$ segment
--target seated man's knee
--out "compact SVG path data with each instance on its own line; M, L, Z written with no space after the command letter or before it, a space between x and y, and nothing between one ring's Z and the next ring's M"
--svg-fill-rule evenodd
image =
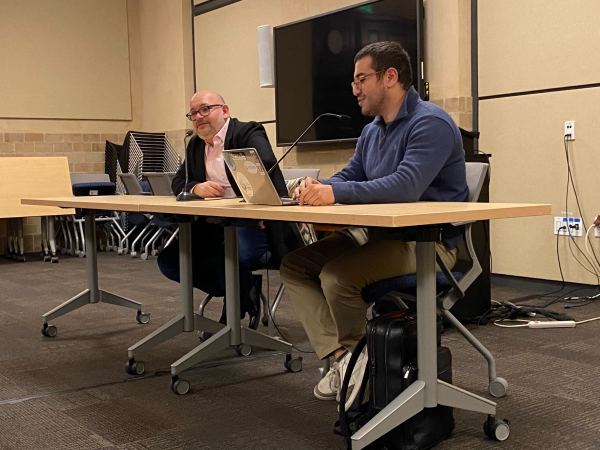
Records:
M342 294L343 296L360 294L361 288L357 285L357 281L355 276L335 260L324 265L319 277L321 282L321 287L326 297Z
M293 259L292 252L284 256L281 262L280 267L280 275L283 280L293 278L296 271L295 266Z

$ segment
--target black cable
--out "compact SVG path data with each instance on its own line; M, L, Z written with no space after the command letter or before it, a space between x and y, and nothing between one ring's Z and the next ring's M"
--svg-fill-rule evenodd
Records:
M587 226L585 220L580 204L578 195L577 190L574 183L574 179L571 173L570 164L570 160L568 154L568 142L565 136L564 142L566 159L567 163L568 171L569 175L568 180L570 180L573 188L574 195L576 200L578 211L582 221L583 230L587 230ZM590 248L597 264L600 266L600 262L595 252L591 242L587 235L586 238L590 244ZM600 286L600 279L598 279L598 283Z
M567 170L567 179L565 199L565 214L567 219L566 228L569 239L568 244L569 249L573 257L582 268L591 274L596 276L597 280L597 285L600 285L600 277L593 263L574 240L568 220L568 206L569 186L573 187L574 194L577 202L579 214L581 218L583 229L586 229L581 209L579 204L578 195L575 187L570 165L570 160L568 150L568 140L566 135L563 140ZM593 272L579 260L572 250L571 243L573 243L579 252L585 259L588 264L592 268Z
M267 265L265 264L266 269L267 281L267 311L269 319L273 325L276 330L278 334L284 341L288 342L292 345L292 349L293 349L300 353L307 354L316 354L315 350L304 350L299 347L290 340L285 335L281 330L275 321L273 316L269 307L271 302L270 295L270 287L269 270Z

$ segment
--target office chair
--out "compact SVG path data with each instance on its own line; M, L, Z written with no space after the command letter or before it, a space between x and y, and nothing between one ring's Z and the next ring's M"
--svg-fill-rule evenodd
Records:
M74 216L57 216L59 237L63 237L61 252L82 257L86 256L85 241L85 234L83 228L84 219L79 210ZM111 195L115 193L115 184L111 182L108 175L103 173L71 173L71 179L73 194L77 196L100 195ZM97 229L100 233L98 240L99 249L109 251L117 249L117 243L125 233L119 223L118 213L114 212L95 216L96 225L103 225Z
M153 195L160 196L174 196L171 185L174 173L160 172L142 172L142 178L148 181L151 190Z
M317 178L321 169L306 168L308 169L282 169L282 173L285 181L289 196L291 197L295 189L305 177ZM262 306L263 313L261 320L263 326L269 326L269 317L274 318L276 311L285 291L285 286L281 281L271 306L269 306L269 301L261 288L259 291L259 296ZM297 223L298 231L304 245L309 245L317 240L312 224L302 223ZM278 270L280 268L266 262L265 266L252 272L254 277L260 277L260 284L257 278L255 278L256 285L262 284L262 275L259 271L266 270L268 275L268 270ZM198 310L198 314L202 316L206 305L212 300L213 296L208 294L200 304ZM199 336L203 337L202 332Z
M464 297L466 291L481 273L482 269L473 246L471 226L473 222L461 224L453 224L465 226L464 237L459 244L458 251L458 259L453 271L444 265L440 257L436 257L437 263L443 271L436 274L438 311L450 322L487 361L488 366L489 392L493 397L500 398L506 394L508 384L505 379L497 376L495 360L491 352L449 311L456 302ZM390 301L398 305L405 299L416 303L416 275L405 275L397 277L381 280L365 287L362 292L363 299L367 302L373 302ZM478 200L488 169L488 164L482 163L466 162L466 174L469 193L468 201L474 202Z
M140 258L146 260L150 255L155 256L159 253L155 243L166 233L170 235L165 245L166 246L174 240L178 233L178 229L172 230L174 225L172 222L162 219L160 215L129 214L129 220L135 225L119 243L119 254L125 253L129 250L128 243L129 237L134 233L138 226L143 226L143 228L138 234L132 243L130 253L132 257L137 256L136 245L140 242ZM128 195L152 195L151 192L144 191L136 175L132 173L120 173L119 177Z

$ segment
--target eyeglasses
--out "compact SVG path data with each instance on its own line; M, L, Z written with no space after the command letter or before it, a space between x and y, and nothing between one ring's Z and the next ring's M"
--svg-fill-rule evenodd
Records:
M220 104L215 104L213 105L206 105L201 107L197 110L193 110L187 113L186 116L189 120L193 120L194 117L199 113L201 117L205 117L209 115L212 110L213 109L225 106L226 105Z
M353 89L363 88L362 87L367 79L368 78L373 75L378 75L376 74L384 73L387 69L379 71L375 72L374 72L364 75L355 78L351 83L352 90Z

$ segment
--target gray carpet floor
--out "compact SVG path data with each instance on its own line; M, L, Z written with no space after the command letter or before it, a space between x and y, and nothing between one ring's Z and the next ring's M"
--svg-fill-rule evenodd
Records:
M85 260L62 257L58 265L31 260L23 264L0 258L0 449L343 449L343 440L331 432L336 415L335 403L316 400L311 393L321 364L312 353L303 353L303 372L289 374L283 366L283 354L257 351L245 359L230 351L185 373L193 388L187 396L176 396L170 389L169 364L199 343L195 333L187 333L158 346L144 357L147 374L137 378L126 374L127 347L170 319L178 310L179 286L161 277L154 260L145 261L111 253L99 253L100 287L142 302L153 319L147 326L135 322L135 311L105 304L88 305L52 322L58 327L58 337L48 339L40 334L41 315L85 288ZM489 325L472 327L475 334L497 356L498 374L509 380L509 394L498 402L498 417L510 419L511 435L508 441L500 443L487 440L482 431L483 415L455 410L456 427L451 437L436 447L440 449L600 449L600 320L568 329L505 329ZM449 328L443 335L443 343L452 349L455 384L487 397L486 367L483 360L455 330ZM557 285L497 276L493 281L493 299L503 300L534 292L544 292ZM285 297L276 319L282 333L302 351L310 352L310 346ZM568 312L578 319L600 316L600 301ZM208 306L207 316L218 317L221 306L218 300ZM271 273L269 287L273 293L279 282L277 273ZM196 291L196 302L203 298L202 292ZM564 311L559 303L553 309Z

